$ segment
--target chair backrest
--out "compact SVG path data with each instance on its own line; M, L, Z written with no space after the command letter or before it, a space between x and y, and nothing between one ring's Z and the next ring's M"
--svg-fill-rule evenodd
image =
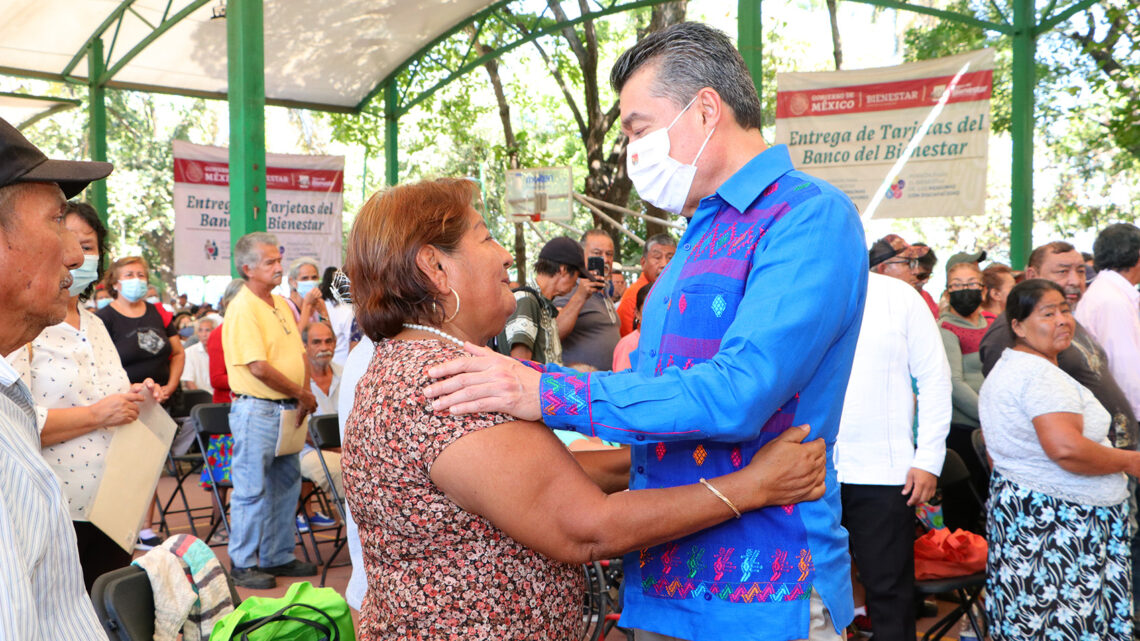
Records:
M971 435L971 440L973 448L988 477L993 472L988 457L983 433L981 429L975 429Z
M211 435L226 435L231 434L228 418L230 407L230 403L208 403L196 405L191 411L191 416L196 422L199 433Z
M154 638L155 606L150 581L145 571L138 566L131 565L104 574L97 578L92 587L91 597L96 613L111 641L148 641Z
M155 634L155 603L150 581L146 571L137 565L129 565L98 576L93 585L90 597L97 615L111 641L152 641ZM235 606L242 602L232 578L223 566L222 571L226 578L232 600Z
M188 416L196 405L213 403L213 396L209 391L199 389L193 390L184 390L182 400L183 406Z
M954 485L961 482L971 480L970 472L961 458L954 450L947 449L945 455L942 472L939 477L939 486Z
M339 428L339 420L337 414L324 414L311 417L309 423L310 432L315 446L319 449L333 449L341 447L341 442Z

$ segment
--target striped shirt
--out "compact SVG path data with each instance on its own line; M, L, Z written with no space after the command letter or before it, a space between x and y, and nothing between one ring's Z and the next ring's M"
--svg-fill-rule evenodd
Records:
M0 358L0 641L38 641L107 639L84 588L74 532L57 479L40 454L39 439L30 392L7 362Z

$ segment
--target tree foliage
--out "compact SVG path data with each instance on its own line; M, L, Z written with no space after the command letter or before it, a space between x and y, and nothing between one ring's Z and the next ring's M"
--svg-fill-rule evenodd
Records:
M1037 225L1062 238L1121 219L1134 219L1140 193L1121 186L1136 184L1140 165L1140 0L1104 0L1038 38L1036 63L1035 150L1035 175L1039 176L1035 200L1035 218ZM1008 135L1011 117L1012 53L1010 37L956 22L927 19L905 33L905 54L908 60L920 60L988 47L996 50L991 120L994 132ZM968 238L978 239L980 249L1008 251L1007 212L998 202L984 216L947 222L954 242ZM993 22L1003 22L1012 12L1000 2L959 0L948 9ZM1042 182L1053 188L1041 190Z

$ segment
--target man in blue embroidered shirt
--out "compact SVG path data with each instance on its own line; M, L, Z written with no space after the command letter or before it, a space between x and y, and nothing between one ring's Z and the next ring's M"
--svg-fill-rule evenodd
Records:
M429 370L432 377L450 377L424 390L437 408L460 412L495 410L632 445L630 489L674 486L736 469L778 434L794 424L810 424L810 439L823 438L828 450L827 490L821 500L760 509L708 530L626 556L623 625L638 629L638 639L741 640L839 639L839 631L853 619L847 534L840 524L839 489L831 457L859 330L867 281L867 253L861 225L851 201L831 185L794 170L786 147L768 148L760 133L760 102L743 60L724 33L700 24L683 23L648 36L619 58L610 77L620 97L622 131L630 138L626 166L641 199L691 218L676 253L644 305L641 342L632 356L633 372L579 374L550 366L540 372L470 345L479 358L458 359Z

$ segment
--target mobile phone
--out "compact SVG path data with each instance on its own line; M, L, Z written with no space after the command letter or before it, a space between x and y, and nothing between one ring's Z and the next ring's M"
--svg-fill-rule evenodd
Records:
M605 265L604 258L600 256L592 256L587 259L587 270L593 272L599 277L603 276L605 271Z

